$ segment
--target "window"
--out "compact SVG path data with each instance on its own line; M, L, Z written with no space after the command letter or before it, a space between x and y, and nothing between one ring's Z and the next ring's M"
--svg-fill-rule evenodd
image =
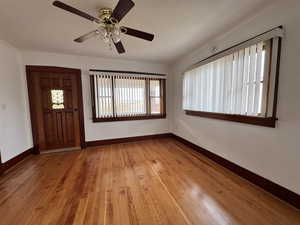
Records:
M159 80L150 80L150 102L151 114L160 114L160 113L162 109L162 104L163 102L160 82L162 82Z
M115 80L115 89L114 87L115 95L115 112L116 116L121 117L140 115L144 115L147 113L146 106L146 80L144 79L135 78L115 77L114 82Z
M198 64L184 74L183 85L183 108L188 115L194 115L254 124L269 126L275 126L276 116L277 85L280 47L281 41L282 29L278 28L264 34L234 47L226 50L203 61Z
M95 72L91 74L91 82L93 103L93 121L96 122L115 121L126 120L152 119L159 118L166 118L165 103L165 79L157 77L153 78L149 76L126 75L115 73L108 74L103 72Z
M51 90L51 97L52 105L52 109L64 109L64 91L62 90Z

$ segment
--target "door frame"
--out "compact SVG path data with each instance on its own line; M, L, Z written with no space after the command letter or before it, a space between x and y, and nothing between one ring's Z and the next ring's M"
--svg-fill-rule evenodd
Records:
M48 66L44 66L26 65L26 77L27 81L28 95L30 110L30 116L32 129L32 133L34 149L35 155L40 153L38 142L38 124L35 118L37 113L35 108L34 103L36 99L33 86L32 79L32 72L38 72L69 73L74 74L76 78L78 89L78 106L79 118L80 140L80 145L83 150L86 147L85 142L84 116L83 103L82 88L81 69L76 69L60 67Z

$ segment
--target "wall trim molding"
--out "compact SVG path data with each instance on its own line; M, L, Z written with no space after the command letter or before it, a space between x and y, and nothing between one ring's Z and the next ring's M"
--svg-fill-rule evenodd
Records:
M300 195L286 188L267 179L236 164L222 157L187 140L179 136L172 134L173 138L191 148L197 152L205 156L215 162L234 173L247 180L252 183L275 196L280 199L290 204L299 209L300 209Z
M163 134L158 134L139 136L127 137L123 138L109 139L100 140L92 141L86 141L85 144L86 147L93 147L97 146L113 144L130 142L146 140L153 139L162 138L173 137L173 134L171 133L161 133Z
M32 154L36 154L36 151L34 147L32 147L18 155L7 161L3 163L1 163L1 170L0 174L4 173L7 170L16 165L22 161L27 157Z

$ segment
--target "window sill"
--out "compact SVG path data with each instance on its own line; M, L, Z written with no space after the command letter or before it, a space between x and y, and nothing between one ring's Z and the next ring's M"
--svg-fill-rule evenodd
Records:
M93 118L93 122L108 122L123 121L127 121L140 120L157 119L162 119L166 118L166 114L162 114L164 115L150 115L136 116L120 117L103 118Z
M203 117L229 121L236 122L244 123L249 124L255 125L268 127L275 128L277 118L269 117L265 118L261 117L250 116L238 115L225 114L219 113L205 112L201 111L197 111L185 110L185 112L187 115Z

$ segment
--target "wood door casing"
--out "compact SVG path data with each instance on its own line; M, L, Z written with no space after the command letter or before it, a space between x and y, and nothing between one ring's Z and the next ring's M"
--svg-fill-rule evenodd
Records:
M43 67L27 66L27 77L32 123L32 127L35 146L38 146L39 151L51 150L56 149L78 147L84 147L84 133L82 101L81 74L80 70L52 67ZM53 108L53 105L51 91L58 91L63 93L63 104L64 108L60 109Z

